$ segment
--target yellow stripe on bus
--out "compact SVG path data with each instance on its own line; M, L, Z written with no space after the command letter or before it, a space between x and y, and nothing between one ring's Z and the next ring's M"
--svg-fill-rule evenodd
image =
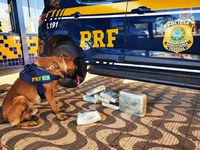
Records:
M77 7L71 8L66 9L63 15L65 16L69 16L75 13L75 12L79 12L82 15L90 15L101 14L105 14L112 13L110 14L117 13L125 13L126 11L126 7L127 3L126 2L122 2L120 3L115 3L100 5L84 6Z
M132 9L135 9L141 6L145 6L152 9L153 10L172 9L189 8L195 8L199 7L200 9L200 0L169 0L165 2L164 2L161 0L132 0L128 2L128 7L127 12L131 12ZM120 2L118 3L104 4L98 5L86 6L82 6L70 8L67 8L64 12L62 16L69 16L75 13L76 12L78 12L83 15L107 14L126 13L127 2Z
M126 11L131 12L131 10L137 8L141 6L145 6L152 9L152 10L156 10L171 9L177 9L188 8L192 8L199 7L200 9L200 0L168 0L164 2L165 1L157 0L134 0L130 1L128 5L128 10Z
M61 9L59 9L56 13L56 17L58 17L60 13Z
M52 17L53 17L57 10L54 10L52 13Z

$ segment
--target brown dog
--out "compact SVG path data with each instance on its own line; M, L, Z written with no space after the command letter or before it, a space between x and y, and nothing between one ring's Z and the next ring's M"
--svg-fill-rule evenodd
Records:
M30 120L33 115L35 115L38 111L34 106L34 104L40 103L41 99L38 93L36 86L29 83L25 81L20 78L18 78L12 86L8 92L4 100L2 105L2 109L3 119L11 124L11 126L19 126L24 127L29 126L33 126L37 125L37 121L30 121L24 122L22 121ZM68 74L73 74L77 67L75 64L75 60L73 58L67 57L58 56L55 56L51 57L39 57L34 63L35 65L39 67L44 68L51 74L60 76L61 78L64 77L64 73L70 75ZM43 85L45 89L45 93L44 94L47 100L53 111L58 118L58 119L63 120L67 118L63 115L59 113L59 109L57 105L54 97L54 93L56 85L58 84L58 80L54 80L49 83Z

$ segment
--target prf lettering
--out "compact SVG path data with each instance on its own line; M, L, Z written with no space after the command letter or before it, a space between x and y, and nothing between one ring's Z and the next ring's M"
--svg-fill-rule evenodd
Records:
M89 42L93 36L93 38L94 42L92 46L93 48L104 47L114 47L113 41L117 40L116 39L116 37L114 35L118 34L118 28L114 29L108 29L107 28L106 33L108 37L108 39L107 43L105 43L103 42L104 36L104 32L101 30L93 30L91 34L90 31L82 31L80 32L81 38L81 42L80 47L84 47L83 48L87 46L85 43L85 42Z
M33 77L32 79L32 83L33 82L41 81L41 77Z

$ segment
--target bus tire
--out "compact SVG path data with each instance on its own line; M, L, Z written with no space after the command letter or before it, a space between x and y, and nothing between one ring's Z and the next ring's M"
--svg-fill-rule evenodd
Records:
M53 50L52 55L55 56L66 56L78 59L78 63L76 60L78 68L76 72L76 74L75 76L71 78L67 77L62 78L59 82L60 85L68 88L73 88L78 86L77 83L76 75L78 75L81 83L83 82L86 75L87 69L87 67L84 61L81 57L80 53L78 52L78 48L71 43L64 43L59 45Z

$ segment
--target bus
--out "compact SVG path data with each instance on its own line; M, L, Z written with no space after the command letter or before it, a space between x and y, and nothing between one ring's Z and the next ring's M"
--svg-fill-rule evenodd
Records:
M200 88L200 1L180 0L169 0L165 2L160 2L160 0L46 0L44 9L39 22L39 51L41 56L64 55L80 59L77 75L81 76L81 81L83 81L87 72L100 75L122 78L172 85L181 86L191 88ZM74 78L66 78L61 81L61 85L67 86L77 86Z

